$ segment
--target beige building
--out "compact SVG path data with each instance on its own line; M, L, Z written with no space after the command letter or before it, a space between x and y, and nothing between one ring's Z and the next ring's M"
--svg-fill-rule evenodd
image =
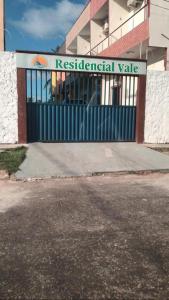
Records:
M115 57L136 58L140 58L147 59L148 63L148 69L159 70L169 70L169 2L164 0L89 0L81 14L68 33L64 44L66 54L78 54ZM64 53L64 50L62 46L59 53Z
M4 0L0 0L0 51L4 51Z

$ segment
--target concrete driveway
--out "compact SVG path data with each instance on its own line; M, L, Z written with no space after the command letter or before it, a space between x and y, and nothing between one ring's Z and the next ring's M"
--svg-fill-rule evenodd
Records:
M91 175L96 173L129 171L154 170L169 169L169 158L168 156L150 149L142 145L139 145L135 143L61 143L55 143L51 144L47 143L35 143L29 145L29 149L27 153L27 157L23 164L21 165L19 170L16 175L18 179L31 178L65 177L74 176L84 176Z
M29 148L27 153L27 157L23 164L20 166L20 170L16 174L17 179L32 178L66 177L77 176L89 176L96 173L130 171L169 169L169 158L167 155L157 152L146 147L135 143L77 143L61 144L36 143L32 144L29 144Z
M147 176L136 175L93 177L46 180L32 182L0 181L0 300L6 300L99 300L103 299L122 300L169 300L169 174L152 174Z

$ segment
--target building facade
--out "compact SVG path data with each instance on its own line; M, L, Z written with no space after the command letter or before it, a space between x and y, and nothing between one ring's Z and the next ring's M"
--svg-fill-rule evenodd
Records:
M73 26L68 33L64 44L60 49L59 53L91 55L95 55L115 57L138 58L147 59L148 63L148 69L153 70L169 70L169 36L168 32L169 24L169 2L162 0L94 0L90 0Z
M0 0L0 51L4 51L5 45L4 45L5 43L4 38L5 40L4 31L4 0Z

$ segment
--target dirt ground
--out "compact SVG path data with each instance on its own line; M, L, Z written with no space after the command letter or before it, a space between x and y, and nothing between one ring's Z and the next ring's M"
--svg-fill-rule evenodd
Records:
M16 299L27 300L88 299L139 300L146 299L164 300L169 299L169 174L153 174L149 175L131 175L49 180L33 182L0 181L0 300Z

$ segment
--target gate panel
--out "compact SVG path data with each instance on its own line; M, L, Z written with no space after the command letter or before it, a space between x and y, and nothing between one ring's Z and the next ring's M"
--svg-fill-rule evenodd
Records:
M46 104L28 103L27 107L30 120L28 118L28 140L31 142L45 142L49 141L54 142L63 142L65 141L70 142L115 141L135 141L135 125L136 107L128 107L122 106L118 108L110 106L91 106L87 107L83 105L76 106L64 105ZM130 117L134 122L128 122Z
M71 73L35 70L27 70L27 114L28 142L82 142L135 141L136 107L137 77L127 76L107 75L97 74Z

